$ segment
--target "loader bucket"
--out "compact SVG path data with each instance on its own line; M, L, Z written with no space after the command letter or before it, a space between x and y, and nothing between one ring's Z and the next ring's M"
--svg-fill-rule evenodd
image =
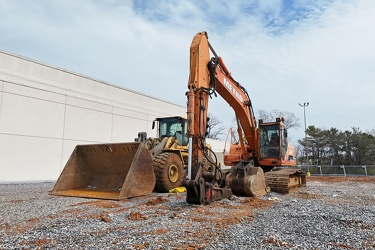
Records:
M153 191L156 180L153 168L153 162L150 154L143 144L136 142L128 143L101 144L93 145L77 145L51 192L52 195L72 196L103 199L120 200L149 194Z

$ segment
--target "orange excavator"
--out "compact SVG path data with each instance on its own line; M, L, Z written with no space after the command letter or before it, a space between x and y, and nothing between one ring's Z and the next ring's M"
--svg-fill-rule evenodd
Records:
M256 121L248 92L239 82L235 81L222 59L216 53L208 41L208 36L206 32L199 32L193 39L190 49L190 72L187 95L187 135L189 139L187 177L182 181L187 190L187 202L194 204L207 204L213 201L231 197L231 194L251 196L265 195L269 190L288 194L289 189L306 185L306 175L300 170L292 167L296 165L292 147L287 142L287 132L282 118L277 118L275 122ZM231 146L228 154L224 154L224 164L232 166L229 172L222 171L213 154L208 154L209 150L206 145L205 140L207 130L209 99L218 94L234 109L238 127L239 144ZM210 52L214 55L211 58Z

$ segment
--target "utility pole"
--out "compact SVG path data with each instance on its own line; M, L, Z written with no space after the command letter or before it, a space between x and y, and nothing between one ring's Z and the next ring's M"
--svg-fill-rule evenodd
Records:
M306 113L305 109L308 105L309 107L309 102L306 102L302 104L298 103L300 107L303 107L304 113L304 117L305 133L305 152L306 156L307 172L307 176L310 176L309 168L308 157L308 151L307 140L307 136L306 119Z

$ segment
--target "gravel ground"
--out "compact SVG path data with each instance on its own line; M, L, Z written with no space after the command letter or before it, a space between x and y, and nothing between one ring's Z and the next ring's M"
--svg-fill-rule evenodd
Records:
M52 189L54 183L0 184L0 249L375 249L375 178L332 178L310 177L305 188L288 195L272 193L260 198L238 197L213 203L207 206L188 205L185 201L185 194L161 194L153 193L149 196L121 202L77 198L59 197L48 195L48 191Z

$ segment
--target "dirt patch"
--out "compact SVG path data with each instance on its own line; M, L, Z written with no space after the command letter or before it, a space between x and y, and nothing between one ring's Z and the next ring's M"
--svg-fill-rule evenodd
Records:
M0 229L7 231L8 230L11 228L11 225L7 222L0 224Z
M162 229L158 229L154 231L153 230L153 234L165 234L169 232L169 230Z
M276 238L271 236L271 237L266 240L265 242L272 245L276 247L281 247L290 248L291 246L287 243L280 240Z
M8 223L5 223L2 227L1 229L4 229L7 234L12 235L22 234L30 230L32 230L40 225L39 219L28 219L30 220L20 223L19 223L12 225Z
M137 212L130 212L130 214L126 217L130 220L136 221L141 220L146 220L146 215L145 217L142 213L135 211Z
M44 246L51 241L49 240L43 239L39 239L39 238L35 240L34 244L39 247Z
M103 212L100 216L100 219L105 222L108 223L113 221L109 218L108 214L104 213Z
M168 200L170 199L164 198L162 196L158 196L155 198L149 199L146 203L147 206L153 206L163 203L170 201Z
M150 244L149 242L145 242L144 244L132 244L132 247L137 250L142 250L148 248Z
M249 208L267 208L273 204L274 204L274 201L268 200L263 200L257 197L247 197L243 199L245 200L241 200L240 203L247 204L245 205Z
M119 214L130 209L131 208L119 208L121 209L116 209L118 210L111 212L114 214Z
M274 201L265 200L255 197L247 197L240 200L238 205L230 205L222 204L218 202L213 203L208 206L200 206L193 210L190 214L190 221L202 223L202 225L208 223L216 226L222 228L226 228L231 225L239 223L245 220L251 221L253 217L253 211L256 209L266 209L270 206L274 204ZM222 215L225 214L225 216Z

